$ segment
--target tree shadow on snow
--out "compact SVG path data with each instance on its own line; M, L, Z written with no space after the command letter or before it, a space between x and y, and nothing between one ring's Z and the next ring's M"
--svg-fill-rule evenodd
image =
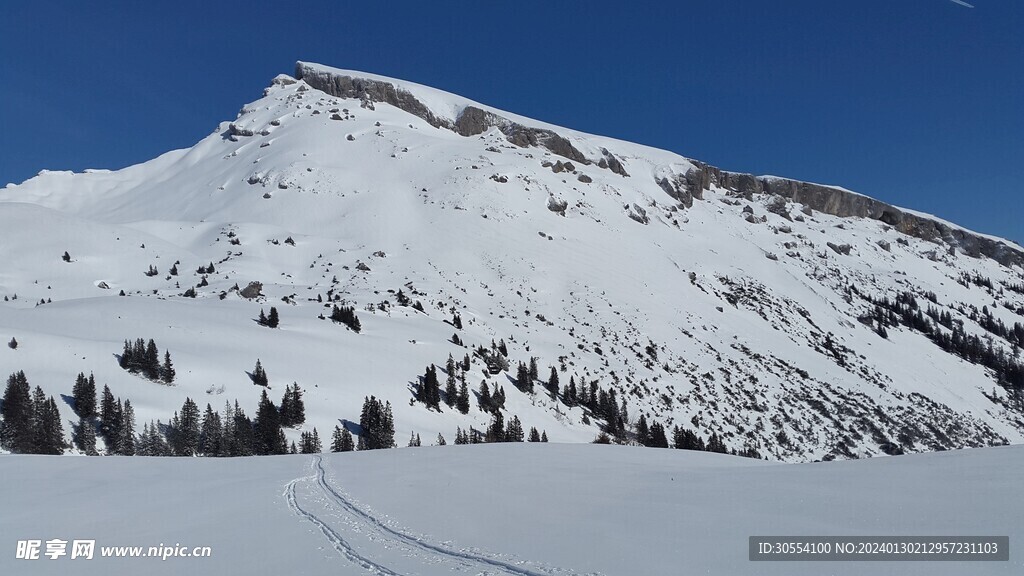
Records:
M357 437L362 435L363 429L358 423L352 422L346 419L339 419L341 426L352 434Z

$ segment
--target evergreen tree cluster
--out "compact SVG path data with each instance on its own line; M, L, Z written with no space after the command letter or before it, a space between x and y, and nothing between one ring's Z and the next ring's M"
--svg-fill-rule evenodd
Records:
M79 373L72 388L73 408L80 419L74 427L73 439L76 448L89 455L97 455L97 436L103 439L108 455L181 456L241 456L285 453L287 449L282 425L295 426L305 421L302 392L297 383L287 387L280 408L276 407L263 391L255 421L247 417L236 400L233 406L227 402L223 414L216 412L208 403L203 414L192 398L186 398L182 406L166 424L159 421L144 423L141 433L136 434L135 412L129 399L115 398L108 386L104 386L97 404L95 376ZM60 415L54 398L45 396L41 388L31 389L23 371L9 376L0 409L0 446L15 453L60 454L67 448ZM302 452L321 451L318 431L302 435ZM335 440L343 451L353 449L352 435L346 432ZM393 440L390 404L382 409Z
M97 416L96 387L94 375L91 373L87 379L84 373L79 373L73 386L72 393L75 413L82 418L89 418Z
M265 390L263 389L257 410L256 417L253 423L253 431L254 439L253 450L256 455L288 454L288 446L281 422L280 414L278 409L269 398Z
M253 383L260 386L267 387L269 383L267 374L258 358L251 376Z
M280 408L280 419L282 427L295 427L305 423L305 412L304 403L302 399L302 391L297 383L293 383L291 386L287 386L281 401Z
M315 426L312 432L303 432L300 436L300 443L298 449L299 453L304 454L317 454L322 452L322 444Z
M277 328L280 322L279 315L276 307L271 307L269 315L266 315L262 308L257 321L259 325L271 328Z
M177 456L194 456L200 454L200 443L202 428L201 415L197 404L190 398L186 398L180 411L175 413L171 419L166 432L167 441L172 455Z
M362 328L359 320L355 313L355 308L352 306L342 306L332 305L332 311L330 317L332 321L343 324L358 334Z
M480 409L485 412L495 412L504 408L506 396L503 387L498 386L492 394L486 380L482 380L480 386L478 394L478 404Z
M0 410L0 416L4 417L0 425L0 445L13 453L62 455L66 447L60 414L52 396L46 397L39 386L30 392L30 386L23 370L9 375Z
M355 447L353 437L347 428L342 428L336 425L333 433L331 449L332 452L349 452L354 451Z
M498 345L492 340L490 350L481 345L474 350L474 354L481 358L488 369L488 373L492 375L496 375L509 369L510 365L507 357L509 352L503 339Z
M440 411L440 387L437 375L436 367L432 364L426 368L424 376L419 380L415 396L417 401L421 402L430 408Z
M522 442L525 438L524 428L518 416L514 415L506 422L501 411L497 410L493 412L491 421L481 440L467 435L461 429L457 429L456 444L487 442L488 443L503 442ZM530 441L547 442L545 430L543 437L537 434L536 428L531 428Z
M134 411L129 400L122 401L119 397L115 399L108 386L104 386L100 404L99 431L106 445L108 454L131 456L136 454L136 444Z
M864 297L875 306L872 317L881 329L903 325L926 336L947 353L955 354L968 362L981 365L991 370L997 382L1007 390L1020 404L1024 404L1024 366L1015 355L1007 355L1002 346L996 346L990 337L984 338L965 330L962 321L952 319L948 311L939 312L931 306L923 311L912 292L901 292L892 301L888 297L874 298L868 296ZM979 312L973 309L968 313L969 317L988 332L1005 340L1015 349L1024 346L1024 326L1017 321L1011 329L993 316L986 306ZM857 292L855 285L851 290Z
M422 446L421 441L419 434L412 432L407 447L418 447Z
M123 351L119 358L119 364L121 368L135 374L140 374L149 379L167 384L173 384L176 374L169 352L165 351L162 364L158 348L152 338L147 343L140 337L131 344L128 340L124 341Z
M442 394L436 366L432 364L426 368L423 376L419 378L414 391L414 399L429 408L441 411L440 405L442 401L449 407L457 409L462 414L468 413L470 406L468 386L466 382L466 375L461 363L456 362L450 354L445 366L446 376L446 383Z
M649 427L645 416L641 414L636 426L636 437L637 441L640 445L648 447L665 448L669 447L668 441L664 427L661 423L654 421Z
M391 448L395 446L394 436L395 432L392 411L390 402L384 403L372 396L371 396L364 399L360 420L359 450L367 450Z
M588 384L582 382L577 384L574 377L570 377L569 383L562 389L560 399L567 406L579 406L584 408L589 415L604 422L603 428L605 432L620 440L625 440L626 426L629 421L625 399L619 400L617 392L614 388L607 391L600 387L597 381L593 381Z

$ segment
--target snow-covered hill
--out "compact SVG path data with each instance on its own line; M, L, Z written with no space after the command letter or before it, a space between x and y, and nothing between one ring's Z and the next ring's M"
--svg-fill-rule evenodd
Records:
M0 556L0 573L25 575L186 574L406 575L474 574L554 576L690 573L721 575L904 575L1019 574L1023 565L1016 547L1024 533L1022 499L1018 498L1022 447L1012 446L846 462L781 465L715 454L609 446L505 445L433 447L311 456L282 456L240 459L66 458L43 456L4 456L0 532L8 552ZM748 537L756 535L998 535L1010 537L1009 562L749 562ZM95 539L94 558L17 560L13 548L16 540ZM102 548L141 547L140 554L160 545L178 548L210 547L210 557L102 557Z
M427 87L361 73L299 62L295 77L278 76L259 98L194 146L119 171L49 172L0 190L0 338L16 338L20 346L0 349L0 374L22 370L49 395L70 395L76 373L95 373L98 384L133 402L138 423L169 419L187 397L219 409L235 399L252 415L261 392L248 376L258 358L267 371L274 401L294 381L305 390L307 422L289 437L316 427L325 438L340 420L357 421L365 395L392 402L399 442L416 432L428 443L442 433L451 443L457 427L483 430L491 417L475 405L466 416L442 404L440 413L410 400L425 366L471 355L468 384L506 390L506 415L545 432L552 441L590 442L602 429L594 414L551 395L539 381L533 393L516 389L516 364L537 357L541 382L555 366L562 388L571 380L612 392L626 405L627 428L639 418L721 436L730 449L752 448L774 460L801 461L1021 442L1024 438L1018 351L1024 335L1024 255L1019 246L838 188L730 173L672 153L536 122ZM173 355L178 378L172 387L123 372L117 361L124 339L150 338ZM505 340L511 371L493 375L472 349ZM331 302L353 304L363 329L358 334L329 320ZM281 312L280 328L263 328L253 320L272 305ZM59 402L67 431L76 420L68 403ZM247 299L240 294L252 282L262 283L262 294ZM399 291L423 309L397 304Z

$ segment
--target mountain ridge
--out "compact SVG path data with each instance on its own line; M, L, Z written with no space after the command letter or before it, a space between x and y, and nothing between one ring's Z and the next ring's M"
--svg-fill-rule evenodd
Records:
M745 196L763 191L809 205L813 209L840 217L856 216L877 219L894 226L903 233L927 240L940 239L962 248L968 255L990 257L1006 265L1020 265L1024 260L1024 250L1010 241L980 234L930 216L921 215L865 195L836 186L817 184L779 176L756 176L747 173L726 171L702 162L686 159L695 164L680 181L674 182L659 180L659 184L671 195L687 205L713 184L741 193ZM551 128L530 128L502 116L501 112L481 108L475 103L465 103L454 119L439 118L400 83L390 78L328 68L321 65L298 61L295 66L295 78L303 80L315 88L335 96L361 99L365 102L385 102L422 118L435 127L451 130L463 136L477 135L492 127L499 126L510 142L519 146L540 146L566 159L587 164L594 163ZM628 177L618 159L605 149L601 167Z
M727 172L670 152L533 121L419 85L300 63L296 77L280 75L263 94L195 145L122 170L47 174L0 190L0 218L11 234L0 255L12 267L0 277L0 294L20 297L0 304L0 330L18 337L19 349L0 352L0 368L24 371L48 392L62 390L83 369L131 400L142 421L169 417L187 395L215 405L236 398L252 412L259 390L244 375L258 358L267 369L274 395L283 383L299 382L308 396L309 424L289 436L318 425L323 436L342 419L353 423L365 394L391 401L400 431L452 437L456 428L484 430L493 414L474 405L467 415L416 400L425 365L444 366L447 356L470 356L469 384L507 392L504 414L546 431L553 441L586 442L611 425L621 441L636 441L638 419L723 437L727 446L790 462L1024 442L1015 359L1024 331L1024 282L1018 248L841 188ZM141 381L110 360L125 339L150 338L174 354L180 381L172 387ZM568 400L563 391L570 379L594 395L615 393L619 417ZM325 319L334 303L353 306L363 328L358 335ZM281 307L281 329L270 330L252 321L268 305ZM541 376L527 385L515 377L515 363L538 359ZM509 371L491 371L488 345L505 342ZM557 371L563 392L545 391L548 369ZM256 281L262 293L245 297L241 289Z

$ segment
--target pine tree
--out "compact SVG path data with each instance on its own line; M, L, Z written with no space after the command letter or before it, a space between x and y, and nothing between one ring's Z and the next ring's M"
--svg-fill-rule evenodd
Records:
M278 312L276 307L271 307L269 315L266 320L266 325L271 328L277 328L280 322Z
M438 433L437 444L439 446L443 446L447 444L447 443L444 437L441 433Z
M471 360L468 353L464 355L461 368L463 372L469 371L471 366Z
M420 384L417 396L417 400L423 403L429 408L434 408L440 411L440 389L435 366L432 364L427 368Z
M131 364L132 358L132 349L128 341L125 340L122 354L119 356L118 361L120 367L127 370Z
M317 431L316 427L314 427L312 435L312 445L313 453L322 453L322 444Z
M205 456L218 456L222 455L222 451L221 442L223 435L221 420L219 414L213 410L209 402L203 416L200 432L198 452Z
M280 420L283 427L288 427L292 426L291 419L293 413L291 387L290 385L286 385L279 407Z
M638 444L642 446L650 446L650 432L645 415L641 415L636 426L636 436Z
M522 442L524 437L524 432L520 421L517 416L513 415L512 419L508 423L504 436L504 442Z
M119 412L119 426L117 434L117 440L115 445L116 453L125 456L131 456L135 455L135 432L134 411L129 400L125 400L123 407Z
M535 427L531 427L528 438L528 442L540 442L541 439L538 431Z
M100 422L99 430L108 448L107 452L112 453L112 447L115 436L115 432L119 427L117 420L116 406L114 398L108 386L104 385L101 401Z
M89 418L96 415L96 398L95 379L91 373L87 379L83 373L79 373L76 379L73 389L74 408L77 415L84 418Z
M77 429L76 444L80 451L90 456L97 456L96 443L96 438L95 429L92 420L85 417L81 417L78 424Z
M268 324L268 319L263 309L261 308L258 318L257 323L262 326L267 326Z
M250 419L239 406L236 399L230 418L231 422L231 434L229 444L229 451L231 456L249 456L255 454L255 445L256 441L253 423Z
M202 429L201 426L201 416L197 405L192 399L187 397L181 408L178 427L176 433L177 455L182 456L194 456L199 452L199 448Z
M305 422L305 414L304 403L302 399L302 392L298 384L293 382L292 386L287 386L283 395L280 408L281 420L282 427L292 427L300 425Z
M455 374L456 370L456 364L451 354L450 354L446 365L447 379L446 377L445 402L449 408L454 407L457 401L458 391L456 384L456 378Z
M502 386L498 386L494 392L491 397L492 408L495 410L499 410L504 408L505 400L506 398L504 390Z
M266 387L268 386L268 378L266 373L259 359L258 359L255 365L252 375L252 379L254 384Z
M520 362L517 367L516 384L519 389L525 392L532 392L532 381L529 374L529 369L524 363Z
M18 342L15 337L12 337L8 344L9 348L13 349L17 349L18 347Z
M465 432L460 428L462 427L457 427L457 430L455 440L455 444L458 445L469 444L468 437Z
M66 250L62 256L62 260L65 262L71 262L71 258L69 252L67 251Z
M64 453L66 446L60 414L53 397L49 396L40 408L39 431L37 438L37 453L59 455Z
M408 447L419 447L420 443L419 436L414 432L412 432L408 445Z
M165 351L163 366L160 369L161 380L167 384L173 384L176 376L176 372L173 366L169 352L170 351Z
M280 438L283 433L280 423L280 416L276 406L269 400L265 389L262 393L253 427L254 439L254 452L259 455L281 454Z
M559 389L559 381L557 371L555 367L551 365L550 370L549 378L546 386L549 392L553 398L558 398L560 390Z
M563 395L565 404L568 406L575 406L577 403L577 391L574 376L570 376L570 381L565 390Z
M160 365L158 349L154 341L151 338L148 342L145 353L145 362L143 371L146 377L152 380L157 380L160 374Z
M29 384L24 372L20 371L13 374L8 378L2 404L0 404L0 416L4 417L0 425L0 444L12 452L17 453L31 453L34 440L32 427L34 416L34 409Z
M495 410L493 413L492 419L486 433L486 442L505 442L505 432L504 419L502 414L499 410Z
M542 432L540 441L543 443L547 443L548 442L548 438L546 434L546 430Z
M492 409L492 400L488 385L486 380L482 380L480 386L478 401L479 408L485 412L490 412Z
M465 372L460 372L460 383L456 401L456 407L459 412L463 414L467 414L469 410L470 406L469 396L467 382L466 384Z
M529 364L529 369L528 373L531 384L531 391L532 389L532 383L539 379L539 370L536 357L531 357Z

